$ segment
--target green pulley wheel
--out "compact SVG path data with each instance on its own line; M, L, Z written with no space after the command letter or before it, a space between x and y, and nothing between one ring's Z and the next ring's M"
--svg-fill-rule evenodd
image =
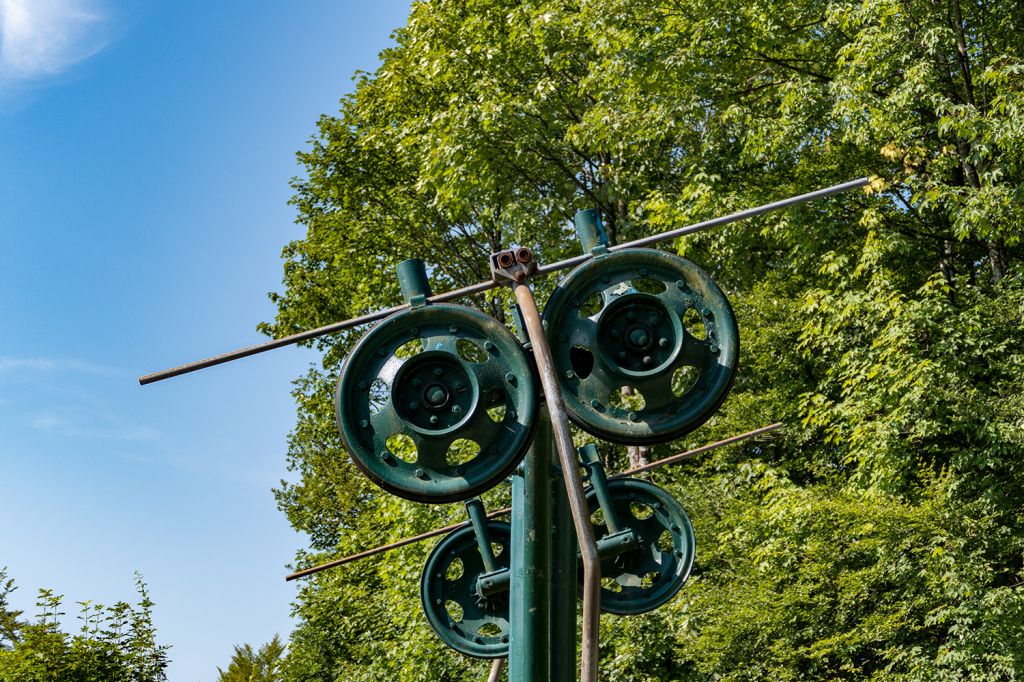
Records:
M730 389L738 366L738 328L729 302L711 278L693 263L678 256L651 249L629 249L593 258L575 269L558 286L545 306L544 317L548 338L570 418L583 429L600 438L618 443L651 444L674 440L698 428L718 409Z
M463 306L438 304L415 307L395 313L370 330L355 346L342 368L336 395L336 413L341 436L357 467L388 492L419 502L440 503L463 500L482 493L507 477L521 460L529 446L536 421L537 401L533 365L517 339L496 320L478 311Z
M623 553L602 558L601 565L602 584L600 606L603 611L620 615L635 615L652 611L672 599L688 578L695 557L695 539L691 522L679 502L668 492L646 481L625 478L612 480L607 483L614 510L620 524L634 532L639 540L638 546ZM600 508L595 491L590 489L587 496L596 538L608 536L608 529L603 520L595 515Z
M510 627L508 589L483 597L478 590L478 579L487 573L473 528L469 526L452 532L437 545L426 560L421 579L421 601L429 624L444 643L463 654L480 658L500 658L508 655ZM509 524L490 520L486 526L497 569L508 569L511 547L511 532Z

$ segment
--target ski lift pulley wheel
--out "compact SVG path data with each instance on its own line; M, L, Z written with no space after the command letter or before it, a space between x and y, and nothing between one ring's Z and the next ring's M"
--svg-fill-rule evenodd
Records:
M629 249L595 257L572 271L557 287L543 311L547 334L570 418L583 429L602 439L627 444L653 444L677 439L698 428L717 410L730 390L738 365L738 332L735 317L725 294L701 268L679 256L652 249Z
M620 615L637 615L657 609L675 596L688 578L695 557L695 540L692 525L682 506L670 493L655 485L643 480L625 478L609 480L607 484L613 507L620 524L637 534L638 546L623 553L602 558L601 565L602 585L600 603L602 611ZM591 488L587 496L596 538L608 535L608 528L596 513L600 507L595 492Z
M460 653L477 658L500 658L508 655L510 628L508 590L483 597L477 591L477 579L486 572L473 527L468 526L450 533L433 550L426 561L421 578L421 601L429 624L443 642ZM508 523L488 520L486 527L488 538L494 551L496 569L508 569L511 547L511 531Z
M496 320L476 310L459 305L437 304L401 310L375 326L358 342L343 365L336 392L336 415L341 436L355 463L371 480L392 493L417 502L440 503L464 500L484 492L507 477L523 457L531 441L537 413L535 368L517 339Z

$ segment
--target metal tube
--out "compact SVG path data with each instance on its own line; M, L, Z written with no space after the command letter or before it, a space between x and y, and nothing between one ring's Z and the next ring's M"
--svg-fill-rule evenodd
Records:
M358 560L370 557L451 532L469 526L470 522L466 521L440 528L421 534L413 536L385 545L374 548L292 573L286 576L284 580L289 581L304 577ZM511 511L511 507L507 507L486 514L488 519L495 518Z
M504 658L494 659L488 678L488 682L499 682L506 659Z
M679 462L697 455L743 440L776 430L782 427L784 423L776 422L776 423L742 434L719 441L673 456L610 476L609 479L621 478L634 474L648 471L658 467Z
M409 306L399 305L340 322L247 347L139 377L139 384L144 385L286 346L332 334L354 327L383 319ZM855 180L735 213L610 247L608 251L617 251L630 248L645 246L761 215L770 212L855 189L869 184L870 178L865 177ZM444 302L485 292L498 286L494 281L487 281L428 297L430 302ZM542 275L578 265L591 258L590 253L560 261L538 268L537 275Z
M486 518L482 501L478 496L464 502L467 510L481 556L485 570L490 573L496 571L496 560L486 531Z
M590 474L591 486L595 493L604 515L606 525L610 534L618 533L622 528L607 488L607 478L605 474L604 467L598 454L596 447L593 443L589 443L579 449L582 462Z
M512 287L532 345L551 422L580 550L583 567L583 634L581 664L581 682L595 682L598 678L598 651L600 584L600 560L575 448L573 444L566 411L554 365L532 290L526 284L515 282Z
M549 682L549 663L553 650L552 637L557 634L551 630L548 614L554 603L548 588L553 528L552 512L554 505L553 489L552 472L553 445L550 421L543 407L538 416L537 432L528 454L512 479L512 515L511 544L513 549L508 589L510 626L509 659L509 682ZM575 618L575 600L570 606ZM575 627L572 640L575 647Z
M389 544L367 550L290 574L285 579L289 581L358 560L376 555L450 532L468 526L469 522L462 522L414 536ZM663 466L676 463L704 453L779 429L784 425L779 422L709 444L632 469L609 476L609 480L644 472ZM511 506L487 514L487 518L494 518L510 512Z

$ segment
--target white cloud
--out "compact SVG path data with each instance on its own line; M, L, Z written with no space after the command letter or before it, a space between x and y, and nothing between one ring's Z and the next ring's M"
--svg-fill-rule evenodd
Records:
M19 358L0 356L0 372L21 369L41 369L45 370L54 369L56 365L53 361L43 359L27 358Z
M107 18L93 0L0 0L0 81L29 81L59 74L70 66L99 52L107 45Z
M162 436L160 432L150 427L125 424L119 420L108 417L100 420L109 422L105 425L97 425L87 428L83 428L70 418L50 412L43 412L33 417L28 424L35 431L80 439L118 442L151 441L159 440Z

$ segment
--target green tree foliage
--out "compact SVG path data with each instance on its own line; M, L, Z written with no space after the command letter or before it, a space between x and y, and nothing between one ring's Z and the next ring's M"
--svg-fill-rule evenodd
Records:
M0 570L0 678L5 682L162 682L166 679L168 646L157 644L152 619L152 603L141 577L135 577L139 600L135 606L121 601L109 607L87 601L79 602L81 626L77 634L66 633L61 626L63 598L47 589L41 589L36 603L37 611L34 621L21 621L22 612L9 609L8 597L15 587L4 570Z
M280 682L282 678L282 666L286 648L276 633L271 641L261 646L256 651L250 644L236 645L231 661L226 671L218 668L219 682Z
M306 235L287 246L278 317L262 329L277 337L399 302L392 266L405 257L425 257L437 291L486 279L486 254L502 245L528 244L545 263L579 253L568 220L578 208L598 207L613 240L622 241L864 175L875 177L872 188L691 237L674 248L707 269L729 293L740 323L742 368L732 393L717 417L685 440L656 448L652 458L782 418L788 428L771 440L723 450L652 477L679 497L691 514L698 538L697 565L689 584L671 604L648 616L604 620L601 669L615 680L794 679L1002 680L1024 669L1024 541L1022 449L1024 445L1024 284L1021 273L1024 226L1024 12L1016 0L835 0L609 0L605 2L418 1L374 74L363 74L337 114L321 118L293 198ZM486 666L448 653L432 636L418 607L418 576L429 542L320 574L301 585L286 670L287 680L477 680ZM296 559L300 567L417 533L462 516L458 507L421 507L380 493L350 464L335 432L330 397L339 365L359 331L318 340L324 360L296 382L298 418L287 455L295 478L277 491L279 505L310 544ZM501 292L471 303L499 317L509 298ZM610 463L623 463L623 449L601 446ZM538 282L541 301L556 281Z

